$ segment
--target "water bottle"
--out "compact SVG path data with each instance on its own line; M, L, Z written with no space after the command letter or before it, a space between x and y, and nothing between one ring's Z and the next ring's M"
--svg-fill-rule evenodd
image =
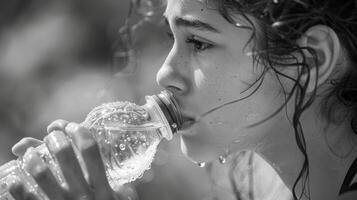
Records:
M102 160L105 167L107 177L111 187L115 190L123 184L133 181L142 175L145 170L149 169L154 157L158 145L163 138L171 140L174 134L179 130L182 125L182 118L177 104L171 93L165 90L159 94L145 97L146 103L141 106L128 102L113 102L104 104L93 109L81 124L89 129L92 135L99 147ZM8 191L8 187L12 181L17 179L22 181L27 189L37 195L40 199L47 200L48 198L25 169L22 164L25 158L19 159L8 162L0 167L0 200L9 200L13 199ZM60 184L66 184L62 174L55 160L45 143L35 148L41 158L49 167ZM77 157L84 173L86 176L86 170L82 160L77 152ZM73 144L74 152L78 151Z

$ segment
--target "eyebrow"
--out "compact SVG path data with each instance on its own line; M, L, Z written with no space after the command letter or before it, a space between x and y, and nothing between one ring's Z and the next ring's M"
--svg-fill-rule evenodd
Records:
M211 25L209 24L196 19L190 20L192 19L186 19L178 17L177 16L174 20L174 23L178 26L182 26L186 27L193 28L203 31L208 31L216 33L220 33L220 31L219 31ZM166 17L165 16L165 20L166 24L170 24L169 23Z

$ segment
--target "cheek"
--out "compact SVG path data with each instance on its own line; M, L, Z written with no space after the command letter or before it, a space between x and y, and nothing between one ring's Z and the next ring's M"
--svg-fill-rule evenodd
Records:
M236 145L240 142L245 140L246 141L251 140L252 137L258 137L258 134L253 134L251 130L246 127L251 124L261 117L261 114L257 106L249 102L248 102L243 105L234 105L226 106L202 117L196 124L184 133L182 135L187 146L188 152L191 154L197 150L199 152L203 152L206 154L209 152L214 153L214 157L223 152L224 150ZM242 149L249 147L247 142L245 146L241 145L238 147Z
M196 88L199 88L203 87L205 80L206 79L204 74L201 69L195 69L193 73L194 77L194 83Z

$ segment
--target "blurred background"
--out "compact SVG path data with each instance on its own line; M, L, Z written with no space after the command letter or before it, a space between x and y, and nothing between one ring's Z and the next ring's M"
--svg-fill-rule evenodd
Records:
M46 126L55 119L64 119L70 121L81 122L92 108L101 103L118 100L127 100L140 104L144 102L144 95L159 93L160 89L156 84L155 75L168 52L171 44L167 37L161 16L164 7L161 1L112 0L2 0L0 7L0 165L15 158L11 153L11 147L23 137L33 137L41 139L46 135ZM239 155L240 171L239 179L247 192L241 195L234 194L229 181L227 167L212 162L203 169L185 159L180 151L178 138L169 143L161 143L151 169L139 180L133 183L141 200L162 199L176 200L187 199L199 200L228 199L252 199L251 184L253 180L247 176L253 170L252 161L262 159L250 153L243 153ZM256 178L262 188L268 191L272 191L272 168L265 168ZM289 192L281 188L280 181L277 187L284 191L282 199L289 199ZM255 193L256 199L269 199L261 197ZM280 199L273 195L272 199Z

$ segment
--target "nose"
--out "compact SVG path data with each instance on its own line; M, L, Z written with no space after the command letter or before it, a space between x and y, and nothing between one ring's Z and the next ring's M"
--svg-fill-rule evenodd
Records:
M189 74L188 61L186 60L184 55L179 53L175 47L173 47L168 55L165 60L163 64L159 70L156 77L157 83L161 86L177 95L182 95L188 92L189 90Z

